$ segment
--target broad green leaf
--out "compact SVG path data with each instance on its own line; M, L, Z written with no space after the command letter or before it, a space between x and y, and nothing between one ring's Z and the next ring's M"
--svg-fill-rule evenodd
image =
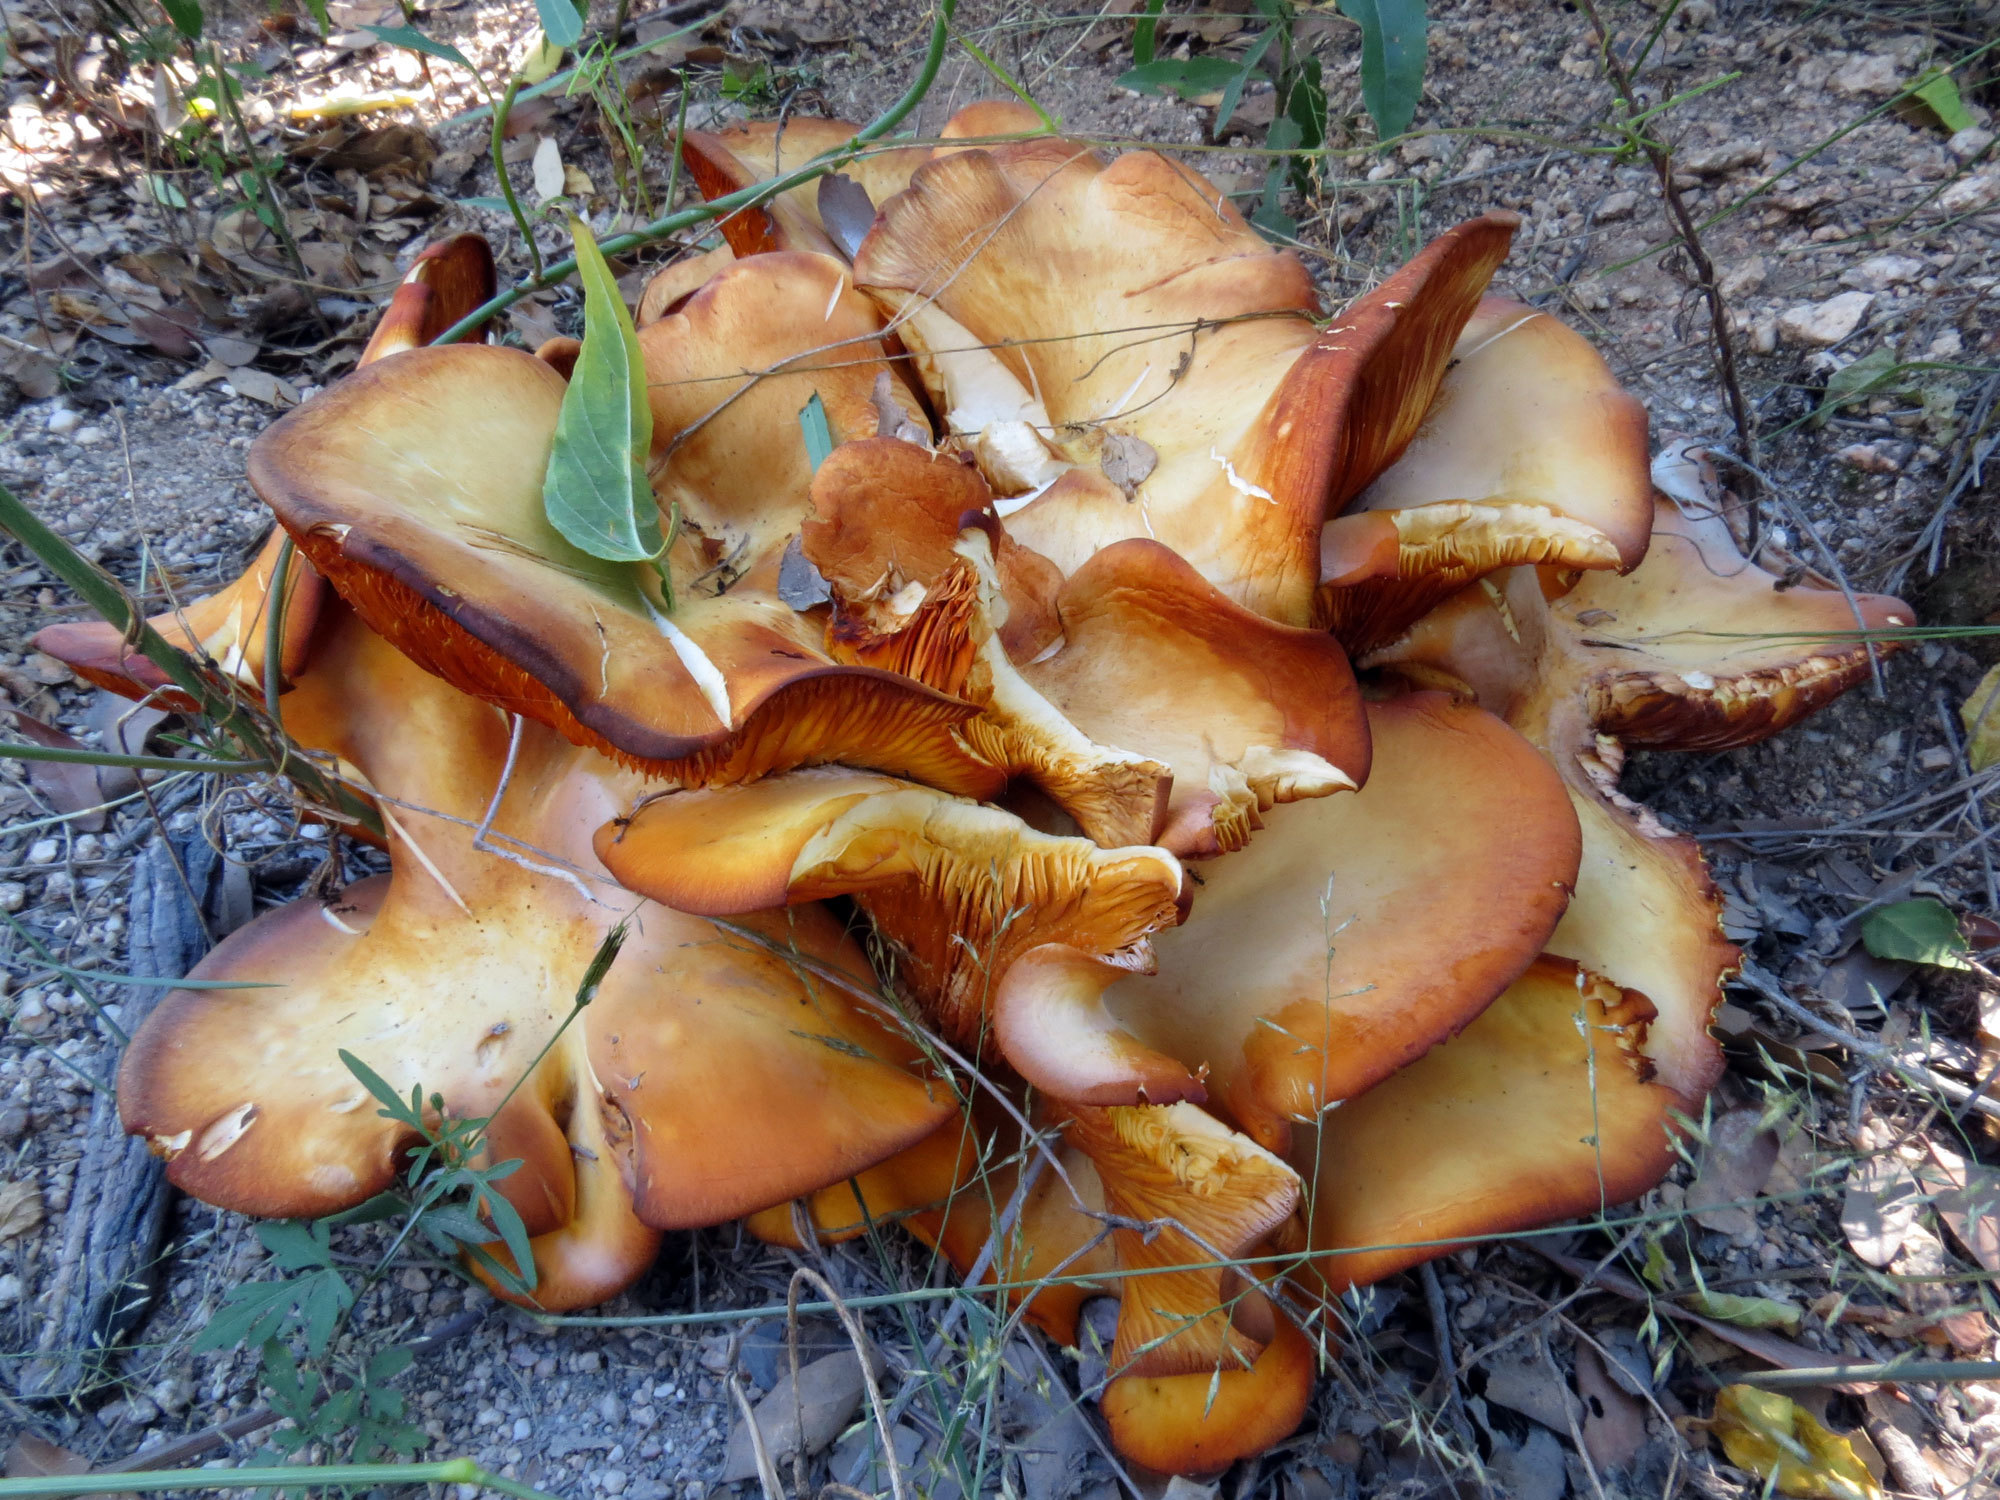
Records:
M825 460L831 453L833 445L829 421L819 394L815 391L798 413L798 417L812 470L816 473Z
M1211 131L1211 139L1222 140L1229 119L1233 116L1244 88L1263 58L1277 34L1275 28L1266 30L1251 47L1243 59L1235 76L1225 85L1218 103Z
M362 28L372 33L380 40L396 47L438 58L465 68L469 71L476 71L470 61L453 45L432 39L411 26L390 26L370 25Z
M1821 402L1814 413L1814 426L1823 426L1827 419L1842 407L1887 387L1904 368L1889 348L1879 348L1853 361L1832 374L1828 379Z
M1944 129L1953 134L1975 127L1977 123L1964 105L1954 78L1949 72L1938 70L1925 77L1914 89L1915 97L1924 103L1937 117Z
M379 1222L398 1216L405 1208L405 1201L399 1194L385 1191L348 1210L323 1218L319 1223L331 1227L339 1227L353 1224Z
M414 1351L406 1346L393 1346L370 1355L366 1368L366 1377L369 1384L374 1385L384 1383L399 1374L411 1364L414 1358Z
M1378 138L1385 140L1401 134L1409 125L1420 101L1427 48L1427 19L1424 0L1339 0L1341 10L1360 25L1363 35L1361 70L1364 105L1376 126Z
M200 0L160 0L162 8L177 31L189 41L198 40L203 32L204 16Z
M584 28L581 7L570 0L536 0L537 13L548 40L561 47L572 47L582 40Z
M1206 57L1187 59L1164 59L1129 70L1117 80L1119 86L1145 93L1172 92L1185 99L1222 89L1241 72L1240 65L1228 60Z
M2000 665L1987 672L1959 711L1967 736L1967 753L1971 770L1977 774L2000 761Z
M1164 0L1147 0L1143 12L1135 26L1133 46L1133 59L1136 67L1143 68L1155 62L1157 29L1163 10Z
M240 1284L229 1289L224 1300L190 1344L193 1352L201 1353L235 1348L245 1344L260 1345L277 1334L297 1301L297 1286L288 1280L279 1280Z
M1971 968L1965 957L1969 947L1951 911L1935 899L1922 898L1893 903L1870 915L1862 925L1862 942L1869 953L1875 957L1911 961L1937 967L1962 970Z
M315 1270L331 1265L331 1254L327 1231L320 1226L296 1220L282 1220L258 1224L256 1234L268 1253L286 1271Z
M1802 1324L1803 1309L1768 1298L1736 1295L1703 1289L1690 1292L1685 1299L1690 1309L1720 1321L1747 1328L1777 1328L1795 1334Z
M315 1273L305 1284L300 1306L308 1352L314 1358L325 1352L342 1314L352 1302L353 1292L339 1272L330 1268Z
M542 493L548 519L568 541L593 557L614 561L658 563L664 550L657 504L645 471L653 432L645 366L634 325L610 269L587 226L573 216L571 225L585 305L585 335L562 404Z

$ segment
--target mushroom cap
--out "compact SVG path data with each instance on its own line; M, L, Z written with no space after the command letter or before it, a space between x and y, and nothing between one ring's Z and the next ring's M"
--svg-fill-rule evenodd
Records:
M1247 1369L1239 1367L1175 1375L1125 1375L1111 1379L1099 1401L1115 1448L1126 1459L1161 1474L1216 1474L1239 1459L1259 1455L1296 1432L1305 1417L1319 1365L1312 1340L1274 1306L1266 1313L1273 1325L1272 1337ZM1254 1311L1264 1294L1251 1292L1244 1297L1245 1308Z
M357 363L365 366L394 353L426 344L495 295L496 273L490 248L480 235L466 234L428 245L420 252L398 286ZM225 588L147 621L166 640L206 657L250 692L263 693L269 598L286 533L275 527L244 574ZM103 620L49 626L35 636L35 648L63 662L92 684L133 698L155 693L161 705L185 712L196 707L152 663L126 643L121 632ZM308 651L326 585L302 556L288 569L281 677L287 683L300 672ZM483 343L488 329L483 325L467 337Z
M1368 706L1376 751L1372 775L1360 792L1276 807L1248 848L1201 866L1189 916L1181 926L1154 935L1155 968L1130 974L1040 952L999 976L994 1028L1010 1061L1029 1081L1065 1097L1125 1103L1158 1086L1164 1058L1194 1070L1236 1124L1266 1146L1281 1149L1294 1120L1311 1120L1326 1105L1364 1092L1478 1015L1542 950L1568 901L1581 853L1577 823L1559 777L1527 741L1494 716L1440 694L1422 693Z
M1129 152L1107 166L1080 143L1047 139L945 154L917 169L907 190L885 203L855 260L857 280L905 320L913 303L937 309L957 327L940 333L910 323L927 349L991 347L1021 390L1040 400L1054 431L1041 434L1070 466L1047 492L1008 517L1017 538L1073 573L1092 552L1124 537L1154 535L1236 599L1261 613L1303 622L1323 507L1314 495L1309 518L1295 514L1294 496L1261 494L1249 462L1264 403L1282 373L1311 341L1316 297L1302 264L1264 242L1198 174L1149 152ZM1150 446L1159 461L1132 501L1096 467L1105 444L1116 437Z
M358 362L362 365L411 348L423 347L494 296L498 280L490 246L482 236L468 233L430 244L418 254L395 291ZM466 335L474 342L485 342L489 326L483 324Z
M981 1273L981 1284L1007 1283L1007 1304L1062 1345L1075 1345L1081 1307L1094 1296L1117 1295L1117 1256L1096 1217L1105 1207L1094 1166L1073 1144L1058 1140L1043 1144L1024 1162L1019 1130L1010 1120L998 1125L977 1107L897 1156L796 1203L780 1205L748 1217L746 1227L763 1241L801 1250L808 1248L796 1222L801 1214L822 1244L852 1239L888 1222L899 1223L924 1244L938 1251L963 1276L969 1276L992 1237L995 1219L1020 1197L1020 1206ZM1023 1167L1035 1174L1024 1195L1019 1191Z
M167 641L214 663L217 670L254 695L263 692L268 636L268 606L286 533L275 528L243 574L219 591L148 619L147 623ZM105 620L89 620L49 625L34 635L33 648L61 661L91 684L133 698L152 696L160 706L187 713L196 707L153 663L128 644L122 632ZM288 568L280 680L288 682L298 675L307 660L325 592L324 580L301 556Z
M1410 445L1323 529L1317 617L1357 651L1393 638L1433 605L1473 580L1504 566L1524 564L1629 570L1644 556L1653 515L1645 409L1622 389L1590 343L1554 318L1503 298L1485 297L1460 332L1442 383Z
M1021 667L1027 683L1094 742L1134 749L1169 766L1173 780L1162 823L1148 838L1184 857L1217 855L1244 846L1261 813L1277 805L1351 790L1367 780L1372 759L1367 721L1346 655L1328 635L1275 623L1236 604L1177 554L1151 539L1133 538L1098 551L1063 585L1055 600L1061 643Z
M982 1045L992 984L1018 953L1050 941L1130 963L1143 962L1144 939L1179 917L1180 866L1166 851L1146 846L1104 850L1086 839L1041 834L1010 813L895 779L829 767L804 770L746 785L666 794L641 803L627 820L608 824L596 835L597 854L621 884L679 910L717 915L839 895L854 895L894 952L897 983L915 995L951 1040Z
M278 422L252 449L251 478L315 564L378 631L453 685L553 726L569 738L682 781L733 780L815 760L843 759L909 772L950 789L990 795L1003 777L968 753L951 730L974 709L901 675L837 665L825 653L819 620L790 608L776 593L779 558L804 514L810 469L795 412L817 391L838 437L874 430L873 378L884 369L871 311L824 256L762 255L723 271L679 312L644 329L661 499L680 505L684 534L671 551L677 605L669 619L650 601L644 565L600 562L570 545L545 518L540 484L565 385L545 364L512 350L460 346L421 350L362 370Z
M1653 1186L1672 1163L1672 1115L1700 1104L1655 1079L1650 1054L1651 1002L1563 959L1541 958L1459 1035L1294 1136L1290 1159L1309 1183L1310 1274L1332 1295L1454 1250L1465 1240L1536 1227L1627 1201Z
M294 697L322 693L347 707L328 744L383 796L393 874L362 883L331 907L309 898L260 917L214 950L196 977L273 984L262 991L174 990L136 1035L120 1070L123 1121L169 1159L169 1179L205 1201L246 1212L310 1217L354 1205L392 1180L408 1138L341 1065L339 1051L353 1052L402 1093L417 1085L460 1118L488 1114L569 1014L580 978L624 908L591 898L560 874L565 862L602 895L614 891L588 853L589 833L637 790L639 778L534 726L523 726L512 779L490 828L500 847L531 851L534 869L474 848L474 832L509 755L506 719L423 672L343 611ZM732 943L702 920L640 902L623 949L596 995L495 1123L494 1146L527 1162L503 1187L535 1235L557 1234L536 1297L551 1308L597 1300L639 1272L651 1231L724 1220L848 1176L932 1132L953 1106L922 1074L914 1048L840 994L806 982L782 956ZM761 922L770 936L862 979L862 954L825 912L805 907Z

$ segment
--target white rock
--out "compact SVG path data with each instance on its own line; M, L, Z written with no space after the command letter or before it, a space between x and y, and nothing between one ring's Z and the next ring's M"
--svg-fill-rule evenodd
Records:
M525 1441L532 1436L532 1423L528 1418L522 1417L515 1420L512 1426L511 1433L513 1440L517 1442Z
M1693 152L1676 158L1675 165L1681 171L1704 177L1722 175L1761 163L1764 148L1752 142L1740 141Z
M27 855L27 862L31 865L50 865L61 855L62 846L59 840L51 838L37 840L30 848Z
M1787 344L1814 347L1825 347L1838 343L1852 334L1860 324L1874 299L1872 293L1850 290L1818 304L1800 304L1784 311L1778 318L1778 332Z
M52 1017L40 993L30 993L16 1006L11 1019L11 1027L27 1035L39 1035L46 1031L52 1023Z
M1843 448L1835 454L1837 460L1868 473L1885 474L1899 473L1902 467L1894 458L1884 453L1872 444L1856 443Z
M1978 211L2000 201L2000 172L1985 172L1964 178L1948 186L1936 200L1939 208L1949 214L1960 214Z
M1969 161L1981 155L1991 146L1995 138L1993 131L1974 125L1959 131L1947 141L1947 149L1954 158L1961 163Z
M50 433L59 435L69 433L79 426L82 420L79 412L67 407L58 407L49 413L45 426Z
M1947 328L1934 337L1926 348L1925 358L1942 361L1957 359L1963 352L1963 340L1957 329ZM0 893L0 904L4 904L4 895Z
M1897 58L1888 52L1854 55L1836 68L1827 83L1833 93L1851 97L1868 96L1885 96L1896 92L1903 86L1903 69Z
M1910 256L1885 253L1873 256L1842 273L1840 280L1843 285L1869 292L1880 292L1890 287L1914 282L1929 269L1925 262Z
M102 427L93 424L79 427L74 434L73 441L80 446L93 446L103 442L107 435Z
M613 1468L602 1471L598 1476L598 1487L605 1494L614 1496L623 1494L629 1479L625 1471Z
M1767 264L1762 256L1751 256L1723 270L1718 282L1718 289L1725 299L1735 299L1755 292L1764 285L1768 272Z
M25 906L27 894L27 886L19 881L0 882L0 910L9 913L17 913Z
M1614 222L1631 217L1636 210L1639 201L1637 192L1630 190L1618 190L1607 195L1599 203L1596 212L1597 222Z
M19 1275L11 1274L0 1275L0 1307L12 1307L23 1299L25 1288Z

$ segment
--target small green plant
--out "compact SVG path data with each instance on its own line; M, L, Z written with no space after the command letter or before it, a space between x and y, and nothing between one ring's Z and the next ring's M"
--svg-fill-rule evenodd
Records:
M1222 140L1247 88L1260 78L1269 81L1277 94L1264 145L1273 156L1261 197L1249 217L1264 230L1283 239L1296 235L1298 225L1280 210L1280 193L1286 182L1303 195L1317 186L1326 136L1327 104L1321 61L1297 43L1296 26L1301 11L1294 0L1256 0L1257 11L1267 24L1240 57L1158 58L1156 38L1165 0L1151 0L1134 29L1134 67L1118 79L1121 85L1144 92L1171 92L1186 100L1219 93L1211 135ZM1382 140L1397 136L1409 126L1421 93L1427 31L1425 0L1342 0L1341 9L1361 27L1363 100Z

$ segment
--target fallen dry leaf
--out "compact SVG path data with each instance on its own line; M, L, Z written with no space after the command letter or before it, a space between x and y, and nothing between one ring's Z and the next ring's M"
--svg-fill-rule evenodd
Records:
M105 825L104 796L97 767L82 763L29 760L26 764L29 783L58 812L70 817L77 830L89 832L100 831ZM17 709L0 709L0 718L31 743L47 748L70 750L88 749L73 737Z
M1762 1113L1754 1109L1737 1109L1724 1114L1713 1122L1699 1161L1695 1179L1687 1190L1686 1205L1697 1222L1706 1228L1733 1235L1754 1233L1758 1227L1754 1200L1762 1192L1778 1159L1780 1141L1775 1131L1761 1126Z
M553 136L542 136L534 150L532 171L534 188L539 202L545 203L564 194L566 177L559 147Z
M1615 1382L1602 1356L1590 1346L1579 1341L1575 1354L1575 1386L1583 1408L1581 1434L1590 1458L1601 1469L1617 1470L1627 1466L1647 1439L1644 1405Z
M33 1478L86 1473L91 1467L88 1459L30 1432L24 1432L16 1439L7 1452L4 1462L4 1476L10 1478Z
M1961 708L1960 712L1967 736L1967 753L1971 769L1979 772L2000 761L2000 664L1988 671Z
M1874 1267L1885 1267L1895 1259L1923 1204L1923 1194L1909 1166L1895 1157L1877 1156L1857 1163L1850 1171L1840 1220L1853 1254Z
M0 1242L26 1235L43 1221L43 1202L39 1186L33 1182L19 1181L0 1181Z

